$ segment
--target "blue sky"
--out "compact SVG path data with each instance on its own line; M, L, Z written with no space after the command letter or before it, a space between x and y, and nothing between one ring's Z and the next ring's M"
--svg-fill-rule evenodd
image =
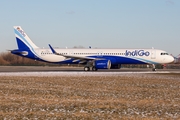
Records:
M20 0L0 0L0 42L1 40L0 48L0 52L4 52L8 49L12 49L17 48L13 30L13 26L21 26L24 30L37 46L42 47L48 47L49 42L53 46L63 48L67 47L71 48L75 46L82 46L87 47L89 46L101 48L150 48L152 47L164 50L177 56L180 52L180 0L50 0L30 0L26 1Z

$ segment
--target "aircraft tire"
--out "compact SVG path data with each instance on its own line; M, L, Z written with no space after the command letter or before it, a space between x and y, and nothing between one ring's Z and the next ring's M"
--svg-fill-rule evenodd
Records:
M87 66L85 66L84 69L84 71L90 71L90 68Z
M92 68L92 71L97 71L97 69L94 65Z

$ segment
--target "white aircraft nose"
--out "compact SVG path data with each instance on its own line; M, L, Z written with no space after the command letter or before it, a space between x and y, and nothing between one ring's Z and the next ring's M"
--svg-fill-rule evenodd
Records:
M175 59L173 58L175 57L169 56L168 61L169 63L174 62Z

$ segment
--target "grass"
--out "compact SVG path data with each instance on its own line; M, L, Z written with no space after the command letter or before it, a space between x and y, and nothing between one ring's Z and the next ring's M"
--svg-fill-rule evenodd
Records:
M180 119L180 76L174 75L168 77L165 75L142 75L144 74L138 76L136 75L102 76L73 76L43 77L31 77L3 76L0 77L0 119L68 119L66 118L73 119L143 119L147 120L172 119Z

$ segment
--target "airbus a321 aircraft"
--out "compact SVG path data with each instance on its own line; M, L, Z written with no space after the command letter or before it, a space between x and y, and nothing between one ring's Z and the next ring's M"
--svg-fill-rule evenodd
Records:
M154 68L151 70L155 71L155 64L161 64L170 63L174 61L174 58L171 56L166 52L162 50L154 49L54 49L49 43L49 49L40 48L35 45L23 30L20 26L14 26L14 30L17 43L19 49L11 50L11 53L17 55L28 58L36 60L50 63L61 64L84 64L84 71L96 71L99 69L119 69L121 66L121 64L151 64Z

